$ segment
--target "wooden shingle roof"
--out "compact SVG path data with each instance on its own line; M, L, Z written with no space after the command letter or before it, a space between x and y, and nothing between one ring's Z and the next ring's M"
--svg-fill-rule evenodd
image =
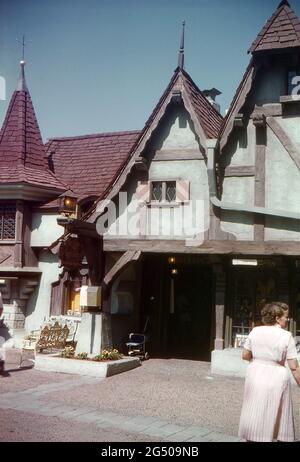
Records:
M124 131L71 137L50 139L46 146L49 163L55 176L62 182L68 185L77 196L79 200L91 196L102 197L107 188L114 179L120 168L126 160L132 147L136 140L140 132L138 131Z
M254 53L262 51L271 50L282 49L296 47L300 47L300 22L298 18L287 0L283 0L279 5L277 9L260 32L248 52Z
M49 169L44 146L41 136L30 95L25 82L24 73L24 63L21 63L21 74L17 89L12 96L0 134L0 183L24 183L36 186L46 187L57 190L58 193L65 190L65 186L58 181Z

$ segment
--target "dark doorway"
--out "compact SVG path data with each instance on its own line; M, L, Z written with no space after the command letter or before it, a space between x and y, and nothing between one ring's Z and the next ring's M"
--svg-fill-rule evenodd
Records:
M172 357L210 361L211 347L212 292L212 275L209 267L201 265L201 261L195 260L191 262L186 256L176 256L175 264L170 264L167 256L156 255L145 257L143 267L142 302L142 325L148 317L149 348L151 356L164 357Z

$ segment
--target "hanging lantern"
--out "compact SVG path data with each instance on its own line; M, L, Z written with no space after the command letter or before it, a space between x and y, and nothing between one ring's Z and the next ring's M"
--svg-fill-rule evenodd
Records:
M67 215L74 215L76 214L77 202L77 198L74 193L70 190L66 191L66 192L59 196L59 213Z

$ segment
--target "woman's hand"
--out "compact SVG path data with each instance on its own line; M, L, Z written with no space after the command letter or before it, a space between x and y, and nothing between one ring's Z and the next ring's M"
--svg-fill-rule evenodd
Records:
M252 358L252 353L251 351L244 348L243 351L242 355L242 359L247 361L251 361L253 357Z
M297 359L288 359L287 362L292 373L298 386L300 387L300 371L299 364Z

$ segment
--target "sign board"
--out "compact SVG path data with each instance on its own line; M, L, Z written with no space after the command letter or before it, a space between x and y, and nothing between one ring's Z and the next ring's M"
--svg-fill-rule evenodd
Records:
M100 308L101 304L101 287L97 286L82 286L80 292L80 305L83 307L96 307Z

